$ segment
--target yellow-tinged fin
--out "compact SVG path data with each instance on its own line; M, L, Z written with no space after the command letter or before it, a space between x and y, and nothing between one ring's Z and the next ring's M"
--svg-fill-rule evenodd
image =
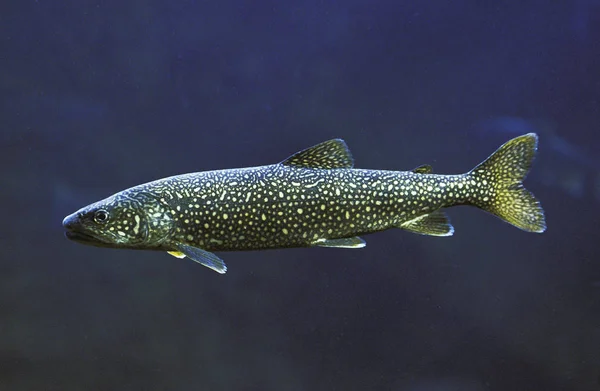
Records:
M168 255L169 254L177 258L185 258L185 254L181 253L183 252L175 251L168 251Z
M499 217L505 221L525 231L541 233L545 231L546 227L544 212L539 202L532 193L525 189L522 183L530 169L537 149L538 137L535 133L530 133L515 138L507 142L483 162L470 171L468 175L481 185L490 186L492 190L482 195L474 203L475 205Z
M170 255L178 256L174 254L182 254L186 256L192 260L209 268L221 274L226 274L227 268L223 260L214 254L205 250L195 247L191 246L181 243L180 243L175 246L180 251L169 251Z
M366 242L360 237L356 236L356 237L343 238L331 239L319 239L312 244L315 246L325 247L346 248L362 248L366 246Z
M424 174L428 174L432 173L433 170L431 165L424 164L414 168L412 171L414 173Z
M454 230L447 215L440 210L438 210L428 214L420 216L412 220L403 223L398 227L411 232L426 235L437 236L453 236Z
M306 168L327 169L349 168L353 168L353 159L350 151L345 142L341 139L333 139L321 143L309 148L296 153L280 163L287 166Z

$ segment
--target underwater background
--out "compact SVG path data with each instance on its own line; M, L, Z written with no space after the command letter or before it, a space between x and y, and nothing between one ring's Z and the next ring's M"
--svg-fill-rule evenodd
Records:
M600 0L449 1L308 0L302 1L164 1L26 1L3 2L0 6L0 203L2 214L0 222L0 391L7 390L448 390L592 390L600 388L600 146ZM101 249L79 245L63 237L62 218L83 206L137 184L180 173L276 163L295 152L331 138L343 138L352 150L357 168L408 170L427 163L439 174L467 172L506 140L529 131L540 134L539 155L525 184L542 201L549 229L542 235L526 233L474 208L449 209L456 232L452 238L434 238L393 230L365 237L369 246L361 250L316 248L222 253L230 269L221 276L193 262L157 252Z

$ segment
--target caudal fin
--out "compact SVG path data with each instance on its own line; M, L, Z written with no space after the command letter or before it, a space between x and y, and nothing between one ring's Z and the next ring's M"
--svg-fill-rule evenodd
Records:
M469 174L479 185L483 192L473 204L497 216L507 222L525 231L541 233L545 231L546 227L544 212L538 200L524 187L522 183L530 169L537 149L538 137L534 132L514 138L503 145L487 159L472 170Z

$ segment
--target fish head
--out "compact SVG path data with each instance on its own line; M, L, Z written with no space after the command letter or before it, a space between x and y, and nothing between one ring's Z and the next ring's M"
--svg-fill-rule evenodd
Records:
M168 237L174 226L173 221L168 212L166 206L161 205L160 201L143 194L129 194L122 192L82 208L64 218L63 223L66 237L80 243L100 247L151 249L157 249Z

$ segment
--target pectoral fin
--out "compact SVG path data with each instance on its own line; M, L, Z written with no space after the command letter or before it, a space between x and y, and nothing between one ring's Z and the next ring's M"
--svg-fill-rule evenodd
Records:
M326 247L345 248L362 248L366 246L366 242L362 238L358 237L349 237L351 238L328 239L320 239L313 243L314 246Z
M436 211L419 217L401 224L397 227L416 233L434 236L450 236L454 234L454 229L449 220L448 216L440 210Z
M182 258L186 256L192 260L205 266L223 275L227 270L225 263L219 257L212 253L199 248L180 243L176 245L177 251L169 251L169 254L179 258Z

